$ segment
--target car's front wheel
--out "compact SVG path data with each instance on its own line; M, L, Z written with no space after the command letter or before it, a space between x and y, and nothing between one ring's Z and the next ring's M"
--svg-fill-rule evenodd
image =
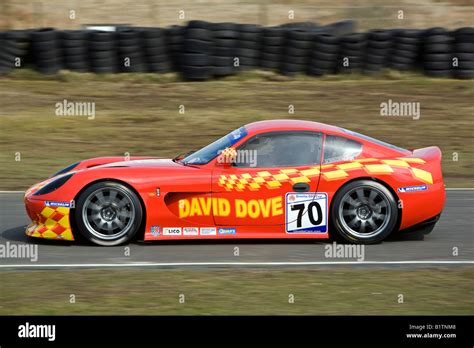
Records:
M136 234L140 227L143 213L140 201L135 193L128 187L119 183L118 182L99 182L90 186L80 194L76 202L75 219L78 230L89 241L102 246L116 246L130 241Z
M384 186L374 181L368 180L358 180L350 183L342 187L335 195L332 204L331 216L333 223L333 228L338 236L346 241L363 244L370 244L377 243L383 240L395 229L398 219L398 212L397 201L391 192Z

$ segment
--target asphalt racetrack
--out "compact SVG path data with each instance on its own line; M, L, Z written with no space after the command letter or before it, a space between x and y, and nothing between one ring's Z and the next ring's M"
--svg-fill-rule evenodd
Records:
M38 258L34 263L30 259L0 258L0 268L61 268L84 267L90 268L115 267L264 267L303 266L305 267L330 266L336 263L365 266L370 265L383 265L413 267L425 264L444 264L449 265L474 264L474 190L448 190L446 206L440 220L431 234L425 236L423 241L408 237L394 238L377 245L365 246L364 261L354 258L325 258L325 251L332 242L313 240L267 240L181 241L135 242L127 246L111 247L107 248L75 243L50 241L29 238L24 234L25 226L29 223L22 200L23 194L18 192L0 192L0 245L26 243L38 245Z

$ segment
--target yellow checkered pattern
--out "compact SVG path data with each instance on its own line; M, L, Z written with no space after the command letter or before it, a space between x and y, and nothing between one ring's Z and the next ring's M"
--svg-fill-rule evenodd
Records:
M390 175L394 173L394 168L404 168L408 170L414 178L425 183L433 184L431 173L421 169L412 167L412 164L424 164L425 160L418 158L402 158L382 160L373 158L369 158L338 164L328 164L320 166L315 166L304 169L291 168L272 171L262 171L251 174L247 173L236 175L220 175L218 185L225 188L228 191L243 191L245 190L256 191L262 188L271 189L281 188L282 184L288 182L292 184L303 182L308 183L313 178L321 175L321 179L326 181L341 180L350 176L350 172L356 170L363 170L370 175Z
M26 229L26 233L28 236L49 239L67 240L71 241L74 240L70 226L69 217L70 208L60 207L45 207L37 217L37 221L32 222Z

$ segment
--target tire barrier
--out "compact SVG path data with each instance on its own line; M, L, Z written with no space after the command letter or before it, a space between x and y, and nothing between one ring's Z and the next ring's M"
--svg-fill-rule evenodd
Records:
M61 37L60 45L62 50L63 66L66 69L78 72L86 72L90 70L88 55L88 35L87 31L77 30L67 30L60 32L60 39Z
M189 22L184 34L184 40L181 55L179 56L182 76L187 80L205 80L211 78L213 75L213 66L214 62L213 55L213 49L214 45L212 28L210 23L198 20L194 20Z
M364 65L364 60L366 55L366 51L368 35L367 33L353 33L344 35L339 38L339 57L337 67L339 72L345 73L349 73L361 70Z
M389 67L393 68L393 69L402 71L413 70L417 68L421 51L420 45L422 32L421 30L411 29L403 30L405 29L397 29L393 31L393 45Z
M119 72L147 72L147 65L145 60L144 33L142 30L133 28L124 28L117 31L116 36L116 46L118 59L117 63Z
M339 57L339 45L337 37L329 33L322 32L315 35L314 40L314 45L311 54L309 64L308 74L314 76L321 76L337 72Z
M261 58L262 52L262 47L263 31L261 27L257 25L249 24L241 24L238 28L238 38L236 55L239 59L239 69L244 70L257 69L260 65Z
M88 34L89 40L89 56L91 71L95 73L114 73L119 71L117 44L117 36L116 32L98 31L93 31Z
M287 30L286 35L285 48L280 70L283 75L293 75L301 73L306 73L310 56L311 50L313 46L313 38L314 34L309 30L305 29L301 26L294 30Z
M215 23L210 26L211 30L211 35L213 43L212 46L212 63L211 74L216 77L226 76L234 74L238 72L238 65L234 66L234 60L238 55L239 33L237 24L231 23Z
M173 67L170 58L170 51L167 44L165 30L160 28L141 28L142 40L141 44L142 52L142 58L144 71L159 73L167 73L173 71Z
M365 54L365 58L364 65L363 69L365 74L369 74L369 75L378 73L382 69L388 67L393 43L393 32L389 30L373 30L368 32L367 46Z
M452 62L454 64L453 71L453 76L457 78L464 79L470 79L474 78L474 28L459 28L453 32L454 44Z
M423 43L422 47L423 53L423 67L425 75L433 77L447 77L451 76L452 70L452 61L453 37L443 28L432 28L425 31L422 39Z
M469 79L474 78L474 27L463 27L452 31L438 27L426 29L377 29L357 33L355 21L350 20L342 21L321 26L311 22L293 23L269 27L262 27L254 24L216 23L194 20L183 26L174 25L166 28L150 27L120 27L115 31L81 30L57 30L53 28L46 28L0 32L0 74L5 74L17 69L32 68L44 74L54 74L63 69L79 72L110 73L126 72L131 73L158 73L179 72L185 80L206 80L211 78L232 75L245 70L258 69L271 70L286 75L307 74L313 76L322 76L330 74L359 72L374 75L387 68L403 71L419 71L430 77Z
M30 32L26 30L13 30L1 33L0 34L0 74L10 72L17 68L23 68L32 57L29 57L30 47Z
M37 70L44 74L56 74L62 67L62 59L61 44L59 32L52 28L44 28L31 32L31 43L33 60Z
M275 71L279 70L281 62L285 47L286 35L286 30L280 27L268 27L262 29L262 52L260 60L260 67L264 69L273 70Z
M181 53L183 48L184 36L186 29L184 26L175 25L164 29L165 39L166 46L168 55L170 60L171 67L173 71L181 71L180 58Z

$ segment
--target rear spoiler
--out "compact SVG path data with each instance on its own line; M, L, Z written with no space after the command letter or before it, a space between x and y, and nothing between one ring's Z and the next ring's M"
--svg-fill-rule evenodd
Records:
M407 161L411 162L412 170L416 173L418 178L423 179L426 183L431 184L436 184L443 183L442 168L442 154L440 148L435 146L423 148L413 150L411 156L404 157Z

